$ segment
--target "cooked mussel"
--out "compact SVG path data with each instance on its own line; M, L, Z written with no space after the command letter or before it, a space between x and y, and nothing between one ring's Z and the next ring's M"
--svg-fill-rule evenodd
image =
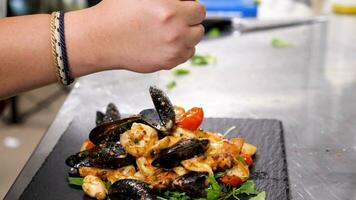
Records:
M195 172L191 172L187 174L186 174L175 179L172 184L172 189L178 191L183 192L192 197L197 197L206 196L206 192L205 190L207 186L206 183L206 177L207 173Z
M90 141L97 145L104 142L115 142L120 140L120 134L124 133L125 131L129 130L134 122L140 122L142 121L140 117L136 116L137 117L131 117L102 124L96 127L90 132L89 137Z
M121 117L120 113L114 103L109 103L106 109L106 113L105 114L99 111L97 111L96 116L96 124L97 126L102 124L104 123L111 122L117 120L119 120Z
M96 118L95 122L97 126L98 126L104 123L104 120L105 114L100 111L97 111L96 114Z
M81 166L91 166L101 168L109 168L114 169L129 165L135 163L135 159L131 155L127 154L122 146L119 142L107 142L96 146L92 149L83 151L71 156L66 159L66 164L71 167L77 168Z
M164 149L163 149L158 153L157 157L153 160L152 164L153 166L168 169L170 169L179 165L181 161L189 159L197 155L203 154L207 149L208 148L209 140L205 139L200 140L198 139L186 139L188 140L183 140L179 142L171 147Z
M109 191L108 195L111 200L154 200L157 198L156 197L153 190L151 189L147 183L138 180L132 179L121 179L112 184L109 190Z
M76 168L70 170L74 175L76 169L81 166L91 166L89 161L89 157L90 151L86 150L87 151L82 151L76 154L69 156L65 161L67 165L73 168Z
M152 123L154 124L158 124L154 127L157 129L168 134L175 124L175 113L174 108L170 100L166 94L161 90L157 87L151 86L149 89L150 95L154 105L156 112L151 112L150 114L152 115L145 116L145 113L140 112L143 117L143 118L154 117L149 121L156 120L156 123ZM157 119L157 114L160 120L158 122Z

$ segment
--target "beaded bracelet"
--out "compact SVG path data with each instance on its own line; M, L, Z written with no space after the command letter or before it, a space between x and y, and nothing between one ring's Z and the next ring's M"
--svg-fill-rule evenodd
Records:
M71 84L74 80L70 75L70 69L68 61L66 47L64 29L64 13L65 12L62 11L58 12L53 12L51 16L51 37L52 49L53 63L56 69L56 73L58 80L62 85L67 86Z

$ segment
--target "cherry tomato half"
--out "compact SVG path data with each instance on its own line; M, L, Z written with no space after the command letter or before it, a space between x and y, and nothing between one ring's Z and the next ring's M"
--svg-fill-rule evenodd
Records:
M246 154L241 154L242 157L247 165L250 167L253 165L253 160L250 155Z
M203 120L204 116L203 110L202 108L194 107L193 108L184 113L184 114L181 119L177 122L176 121L177 126L193 131L197 130L200 126Z
M233 175L231 176L225 175L219 178L219 179L223 184L233 186L235 186L233 187L241 185L242 181L238 176Z

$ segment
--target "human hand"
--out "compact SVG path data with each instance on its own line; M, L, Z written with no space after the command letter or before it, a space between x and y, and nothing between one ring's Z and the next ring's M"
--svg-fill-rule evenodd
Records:
M96 6L85 10L68 13L68 35L68 49L70 62L75 63L81 62L78 59L86 59L88 65L96 66L101 68L94 70L121 69L127 69L133 71L146 73L156 71L162 69L170 69L187 60L194 55L195 49L195 45L202 39L205 30L201 24L205 16L205 9L203 5L195 1L167 0L105 0ZM78 31L83 33L82 37L78 37ZM71 60L71 52L74 58ZM75 54L81 54L76 57Z

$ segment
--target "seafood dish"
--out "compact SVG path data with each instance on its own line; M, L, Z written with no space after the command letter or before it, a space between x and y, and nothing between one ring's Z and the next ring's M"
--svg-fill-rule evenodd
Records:
M256 187L250 177L250 169L253 164L253 157L257 151L257 147L246 142L244 138L239 137L226 139L226 135L205 130L200 127L204 118L203 108L194 107L186 111L183 107L173 105L167 95L157 87L151 86L149 91L154 107L143 110L138 114L123 118L115 105L110 102L105 113L98 111L96 115L96 127L90 131L88 138L83 143L79 152L69 156L65 161L68 166L68 180L70 185L80 186L84 193L94 199L126 200L185 200L194 199L205 200L240 199L240 194L243 199L265 199L265 193L256 191Z

